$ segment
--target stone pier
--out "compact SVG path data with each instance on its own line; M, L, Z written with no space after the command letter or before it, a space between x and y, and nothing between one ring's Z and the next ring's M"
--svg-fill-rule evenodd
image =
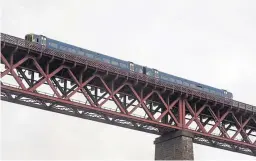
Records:
M155 160L194 160L193 145L193 134L183 131L174 131L176 132L171 132L167 134L165 134L155 139L154 143L155 145Z

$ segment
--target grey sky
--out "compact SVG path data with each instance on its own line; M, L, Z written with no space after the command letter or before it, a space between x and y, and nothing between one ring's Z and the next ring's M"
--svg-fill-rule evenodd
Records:
M2 32L23 38L26 33L35 33L59 40L125 60L155 68L162 71L216 87L226 89L232 92L236 100L251 104L256 105L255 95L256 87L255 83L256 75L256 45L256 1L239 1L235 0L225 1L137 1L133 0L127 1L80 1L76 0L68 1L46 0L42 1L28 0L6 0L2 8L2 16L1 20ZM154 153L153 141L156 136L153 135L66 116L2 102L2 150L4 159L12 158L23 159L123 159L153 159ZM206 147L195 144L195 159L218 160L222 157L232 160L246 160L255 158L248 156Z

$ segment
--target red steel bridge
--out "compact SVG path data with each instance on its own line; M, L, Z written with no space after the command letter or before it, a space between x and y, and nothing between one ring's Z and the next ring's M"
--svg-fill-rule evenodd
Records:
M196 143L228 150L245 154L256 156L256 107L233 100L225 99L209 94L191 89L187 87L175 84L166 84L144 75L122 71L110 65L91 60L87 58L45 48L38 44L27 42L23 39L1 33L1 99L5 101L60 113L73 116L105 123L141 131L160 135L177 130L181 130L190 132L194 134L193 142Z

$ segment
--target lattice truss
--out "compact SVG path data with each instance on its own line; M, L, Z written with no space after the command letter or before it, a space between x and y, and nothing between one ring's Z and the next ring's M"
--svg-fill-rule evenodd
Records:
M17 48L11 50L3 48L1 51L1 99L7 101L61 113L133 129L156 134L161 134L177 130L186 130L195 134L194 141L197 143L239 152L251 155L256 155L256 118L252 113L234 109L230 106L226 106L217 102L212 102L177 92L159 88L143 83L103 71L98 70L95 68L79 64L73 64L51 57L45 58L37 57L32 54L25 54Z

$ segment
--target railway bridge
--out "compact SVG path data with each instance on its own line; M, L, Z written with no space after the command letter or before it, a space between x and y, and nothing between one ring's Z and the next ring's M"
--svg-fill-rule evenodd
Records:
M181 160L185 159L193 160L193 143L219 148L249 155L256 156L256 107L237 101L223 98L176 84L167 84L144 75L120 70L112 66L83 57L49 49L37 44L28 42L23 39L1 33L1 99L5 101L77 117L140 131L160 135L154 142L155 146L155 159L158 160Z

